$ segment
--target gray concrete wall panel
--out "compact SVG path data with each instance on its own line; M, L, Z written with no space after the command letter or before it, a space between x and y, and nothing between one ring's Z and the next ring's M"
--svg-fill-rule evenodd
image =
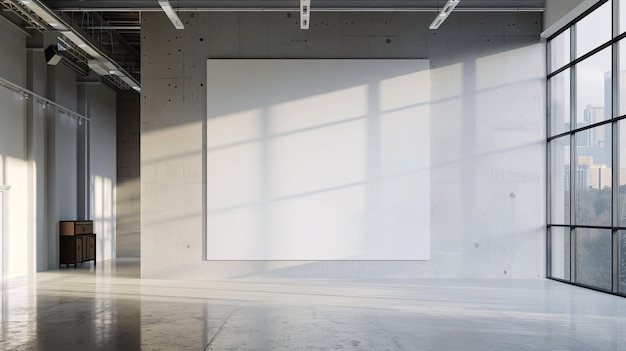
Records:
M297 18L286 13L210 13L182 14L187 29L177 32L161 13L143 13L142 42L144 58L142 62L141 161L141 240L142 276L152 278L204 279L246 277L346 278L530 278L544 275L545 193L545 127L544 50L540 41L541 13L454 13L438 31L427 30L432 14L418 13L313 13L310 31L300 31ZM205 84L226 84L222 82L206 82L206 60L213 58L427 58L431 60L431 261L346 262L326 261L203 261L202 250L204 230L203 183L203 153L206 107ZM171 53L170 57L159 62L162 52Z
M116 257L140 257L140 174L140 95L132 90L117 93L117 158L116 219Z

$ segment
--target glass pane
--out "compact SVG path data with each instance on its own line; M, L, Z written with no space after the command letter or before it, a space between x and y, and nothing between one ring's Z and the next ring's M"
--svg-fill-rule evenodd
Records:
M551 237L551 275L553 278L557 278L570 281L570 233L569 228L555 227L550 227Z
M550 73L570 62L570 30L568 29L560 34L549 42L550 54Z
M618 64L619 66L618 70L619 74L617 75L619 92L618 93L619 111L619 115L623 115L626 114L626 39L618 41L619 55L619 60ZM626 8L626 2L624 2L624 6L619 8Z
M611 7L611 1L608 1L597 9L576 23L576 46L577 58L598 47L612 38L612 30L611 26L612 22Z
M577 127L581 127L587 125L597 123L610 118L611 114L611 84L612 80L611 71L611 48L609 47L579 63L576 67L576 101Z
M550 78L549 86L550 92L550 135L556 135L570 130L570 70L568 69Z
M619 292L626 293L626 231L623 230L619 232Z
M576 228L576 282L608 290L612 289L612 273L611 264L612 258L611 241L611 230L603 229L596 229Z
M619 135L619 140L617 141L619 144L619 190L618 213L618 226L626 226L626 120L621 120L618 125Z
M611 189L612 185L611 164L611 123L583 131L575 134L576 142L576 162L575 166L576 176L575 181L577 193L576 200L576 223L582 225L610 226L612 215Z
M551 213L550 224L570 224L570 194L569 190L570 186L570 136L566 136L552 140L549 145L550 149L551 184Z

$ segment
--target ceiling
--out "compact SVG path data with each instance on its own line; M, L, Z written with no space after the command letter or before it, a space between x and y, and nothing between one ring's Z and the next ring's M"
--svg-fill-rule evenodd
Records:
M163 11L156 0L0 0L0 4L5 8L0 15L31 34L40 33L55 29L33 25L32 12L22 11L25 3L34 3L61 18L69 27L120 67L123 72L139 83L140 79L140 13L150 11ZM311 12L320 11L429 11L434 12L440 10L447 0L311 0ZM169 0L172 6L177 12L226 11L299 11L300 0ZM462 0L454 11L543 11L545 0ZM88 70L86 63L89 54L64 55L73 60L79 66ZM119 80L116 85L122 89L130 87Z

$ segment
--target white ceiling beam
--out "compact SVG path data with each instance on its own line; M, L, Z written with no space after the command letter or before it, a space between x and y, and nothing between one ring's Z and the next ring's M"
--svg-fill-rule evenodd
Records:
M448 0L447 2L436 17L431 24L429 28L435 30L433 29L438 29L441 25L448 17L458 4L459 4L460 0Z
M170 20L176 29L184 29L184 25L174 10L169 2L169 0L158 0L158 2L162 9Z

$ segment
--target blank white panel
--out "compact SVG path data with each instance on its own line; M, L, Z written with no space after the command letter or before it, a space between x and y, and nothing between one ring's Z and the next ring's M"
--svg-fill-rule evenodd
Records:
M207 149L217 148L231 144L248 141L260 138L262 135L262 112L256 109L241 111L230 114L213 118L209 118L207 122Z
M321 128L302 133L298 133L282 137L272 138L268 140L270 160L269 164L270 170L269 182L271 191L269 196L276 198L287 196L295 196L314 191L343 186L358 182L364 182L366 174L366 129L367 125L365 119Z
M408 172L423 171L429 169L430 165L430 120L428 107L421 106L398 110L388 113L383 113L381 116L380 126L381 152L381 162L382 172L385 177Z
M207 210L212 210L229 208L234 206L249 205L261 200L262 185L260 175L262 171L262 155L259 143L249 143L233 147L207 152Z
M273 259L277 257L287 260L317 260L354 259L367 256L365 238L361 234L365 223L366 201L366 187L362 185L327 192L323 192L308 196L296 197L273 203L269 206L269 230L271 242L270 255L257 257L257 259Z
M209 213L207 216L207 256L216 260L226 260L233 259L233 255L232 250L224 250L224 248L236 247L238 255L242 257L256 257L261 252L260 248L267 239L260 230L262 227L262 213L260 207L256 206L249 206L221 212Z
M430 258L430 194L429 190L430 144L430 125L429 64L427 60L207 60L207 82L217 82L207 86L207 260L425 260Z
M360 85L355 87L338 90L297 99L295 100L277 104L270 108L270 134L276 134L300 130L316 126L338 122L348 119L360 117L364 117L368 111L368 87L365 85Z
M425 105L429 104L430 96L429 70L421 70L381 80L380 85L380 108L383 110L397 109L409 107L421 104Z

